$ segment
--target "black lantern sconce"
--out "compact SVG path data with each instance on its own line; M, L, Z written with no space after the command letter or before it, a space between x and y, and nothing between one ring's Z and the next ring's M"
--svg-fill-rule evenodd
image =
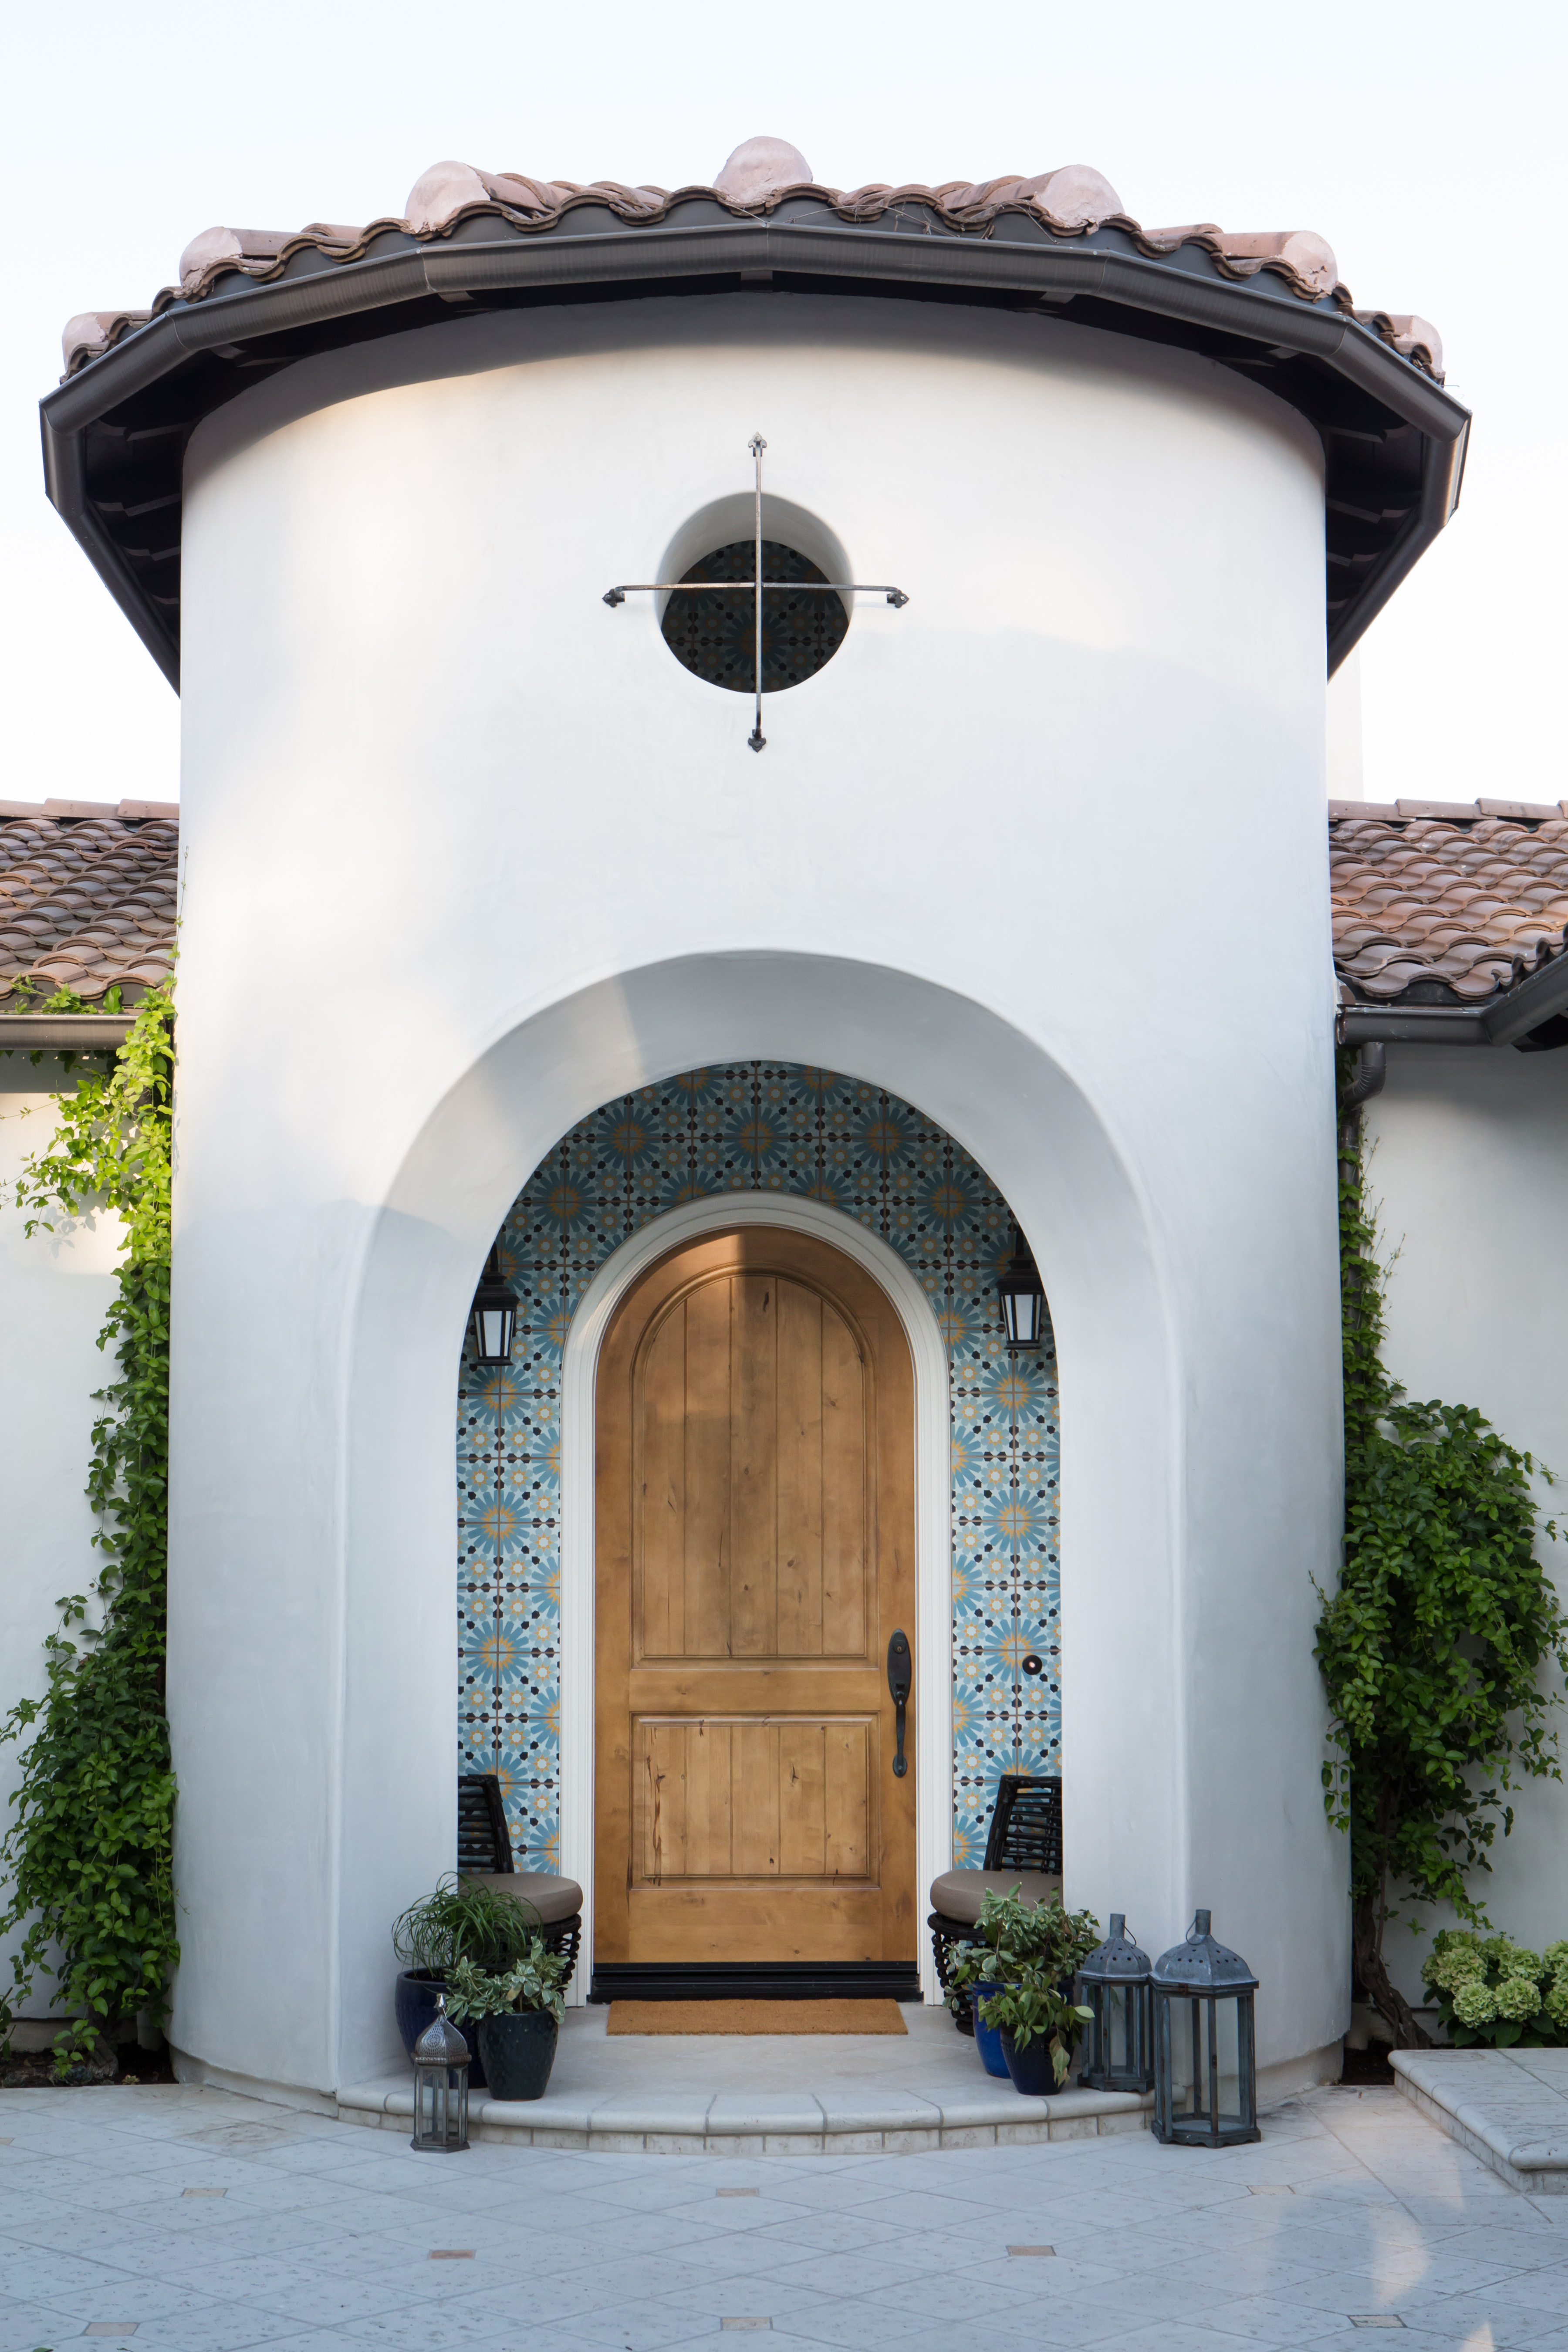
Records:
M1036 1265L1015 1223L1013 1234L1013 1254L1000 1278L999 1291L1008 1345L1034 1349L1042 1344L1045 1326L1045 1293Z
M1209 1911L1199 1909L1186 1940L1158 1958L1152 1972L1155 2072L1155 2107L1151 2128L1163 2143L1219 2147L1258 2140L1254 1994L1258 1982L1245 1961L1211 1937Z
M1150 1958L1125 1932L1125 1915L1112 1913L1108 1938L1082 1965L1079 1972L1084 2001L1092 2014L1086 2031L1088 2063L1079 2074L1080 2086L1101 2091L1147 2093L1154 2084L1152 1974Z
M485 1271L474 1298L471 1316L477 1361L480 1366L496 1367L510 1363L519 1305L517 1295L500 1273L498 1248L492 1246L486 1263Z
M446 2015L445 1991L437 1995L434 2019L416 2040L413 2053L414 2090L414 2132L411 2147L420 2152L459 2152L469 2146L468 2128L469 2050L464 2037Z

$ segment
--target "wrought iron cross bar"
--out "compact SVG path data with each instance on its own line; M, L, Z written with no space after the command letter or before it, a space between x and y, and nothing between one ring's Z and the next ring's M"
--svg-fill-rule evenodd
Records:
M762 453L768 444L759 433L747 445L754 457L754 574L752 582L703 581L684 580L671 583L620 583L605 593L602 602L613 608L621 604L630 593L731 593L754 595L754 722L748 747L759 752L767 743L761 729L763 648L763 595L771 590L793 593L881 593L894 608L902 608L910 600L900 588L886 583L769 581L763 578Z

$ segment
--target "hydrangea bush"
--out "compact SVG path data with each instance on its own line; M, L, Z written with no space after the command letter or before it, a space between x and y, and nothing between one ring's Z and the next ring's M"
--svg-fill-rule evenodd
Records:
M1568 2045L1568 1938L1553 1943L1542 1954L1516 1945L1504 1936L1483 1937L1468 1929L1441 1930L1423 1969L1423 1979L1455 2046L1537 2047Z

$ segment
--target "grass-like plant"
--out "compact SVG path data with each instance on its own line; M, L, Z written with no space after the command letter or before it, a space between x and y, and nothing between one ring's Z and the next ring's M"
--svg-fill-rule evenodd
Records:
M541 1928L538 1915L531 1904L479 1876L461 1878L451 1873L426 1896L405 1909L394 1925L392 1939L395 1955L412 1973L450 1980L452 1971L465 1963L489 1972L503 1974L526 1957Z

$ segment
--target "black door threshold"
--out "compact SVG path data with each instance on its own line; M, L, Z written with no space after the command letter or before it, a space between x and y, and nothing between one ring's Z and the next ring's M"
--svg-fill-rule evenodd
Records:
M590 2005L605 2005L616 1999L645 2000L880 1999L916 2003L922 2000L917 1965L865 1961L837 1963L595 1964L588 1999Z

